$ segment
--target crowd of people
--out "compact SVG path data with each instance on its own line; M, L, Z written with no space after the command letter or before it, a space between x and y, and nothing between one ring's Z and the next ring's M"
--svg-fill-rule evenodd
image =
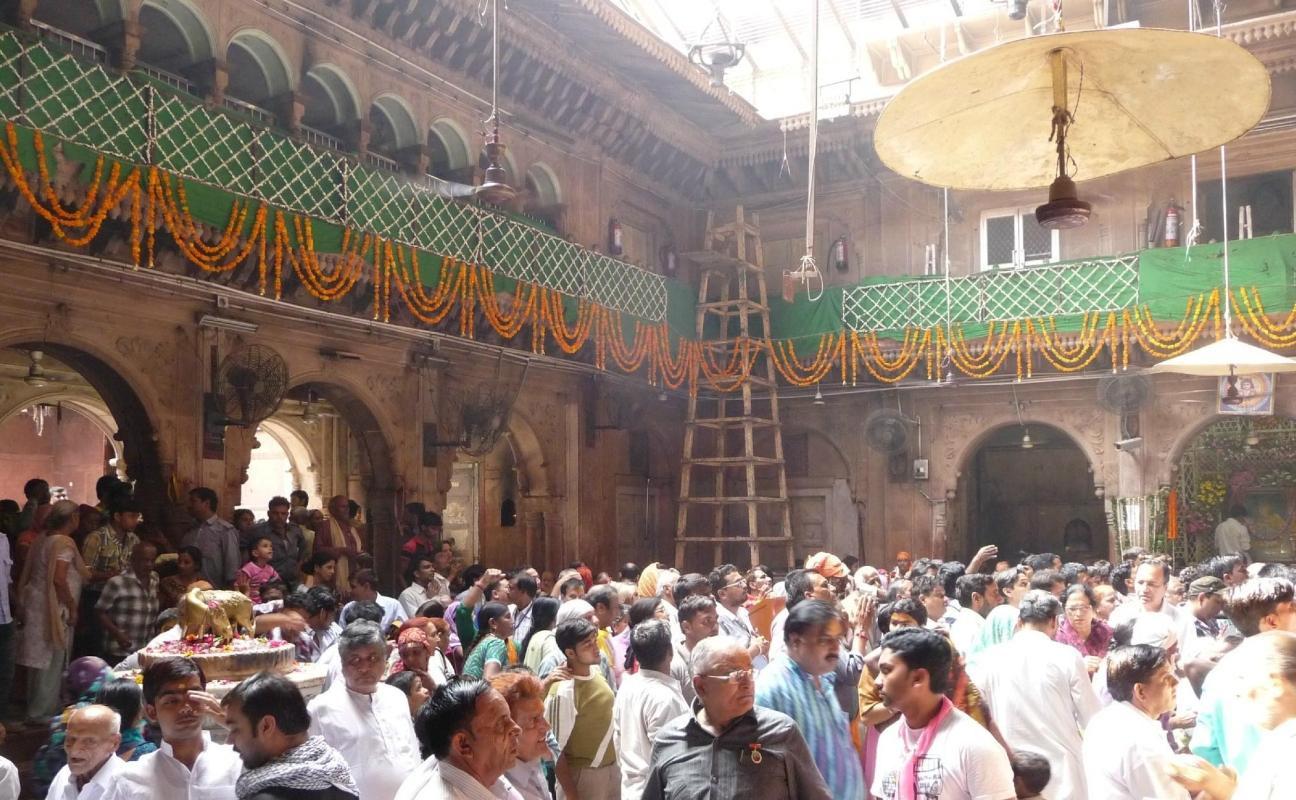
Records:
M222 520L214 491L198 487L187 494L194 525L176 551L135 535L140 516L126 485L103 482L102 526L83 531L82 510L33 482L14 537L17 609L10 618L8 579L0 593L0 654L16 640L17 663L27 668L26 717L52 730L34 768L35 793L56 800L196 799L317 800L561 800L737 798L956 800L1162 798L1220 800L1283 797L1281 751L1296 742L1296 589L1291 568L1227 553L1175 571L1167 557L1133 547L1116 562L1066 563L1050 552L1005 559L989 545L965 563L899 555L886 565L818 552L787 573L720 563L704 573L625 563L613 576L578 562L554 574L537 566L461 564L435 513L411 505L403 519L400 586L385 586L373 569L367 535L347 497L332 498L322 514L304 496L272 499L263 522L243 512ZM325 689L308 701L291 679L262 672L216 698L199 663L183 656L154 663L133 679L137 649L181 634L167 623L177 599L194 586L238 589L254 602L256 633L293 644L298 660L322 666ZM0 800L17 794L16 769L0 762ZM0 702L10 699L9 676L0 666Z

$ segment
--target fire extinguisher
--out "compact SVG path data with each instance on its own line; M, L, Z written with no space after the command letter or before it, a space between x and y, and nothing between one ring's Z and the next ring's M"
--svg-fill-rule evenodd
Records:
M1176 247L1179 243L1180 219L1180 212L1173 199L1168 206L1165 219L1164 247Z
M664 274L671 276L675 275L677 268L677 254L673 244L667 244L662 247L660 251L659 258L660 264Z
M846 236L842 235L834 241L831 251L831 260L836 270L840 272L844 272L849 268L848 255L848 246Z
M623 255L623 233L621 225L616 217L610 217L608 225L608 251L609 255L616 257Z

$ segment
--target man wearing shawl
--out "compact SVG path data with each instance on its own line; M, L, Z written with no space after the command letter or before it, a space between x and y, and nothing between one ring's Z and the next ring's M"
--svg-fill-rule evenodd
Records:
M287 678L263 672L243 681L223 698L230 743L240 756L245 767L236 784L237 800L354 800L358 793L347 764L341 755L320 737L308 735L309 718L306 705L298 689Z

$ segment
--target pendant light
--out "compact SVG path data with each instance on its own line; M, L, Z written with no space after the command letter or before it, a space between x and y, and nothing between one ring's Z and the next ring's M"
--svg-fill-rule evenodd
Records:
M490 116L486 121L485 151L487 164L484 174L484 182L477 188L476 196L493 205L502 205L512 201L517 195L516 190L508 184L508 174L503 165L507 147L500 141L499 128L498 95L499 50L498 29L498 0L491 0L492 24L492 103Z

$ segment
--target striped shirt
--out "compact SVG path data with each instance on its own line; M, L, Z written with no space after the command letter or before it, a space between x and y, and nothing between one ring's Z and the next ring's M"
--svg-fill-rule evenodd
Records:
M860 756L853 746L848 720L833 691L833 678L831 674L819 677L818 683L788 656L782 656L774 661L759 674L756 686L756 705L785 713L795 720L825 781L836 798L860 798L867 795Z

